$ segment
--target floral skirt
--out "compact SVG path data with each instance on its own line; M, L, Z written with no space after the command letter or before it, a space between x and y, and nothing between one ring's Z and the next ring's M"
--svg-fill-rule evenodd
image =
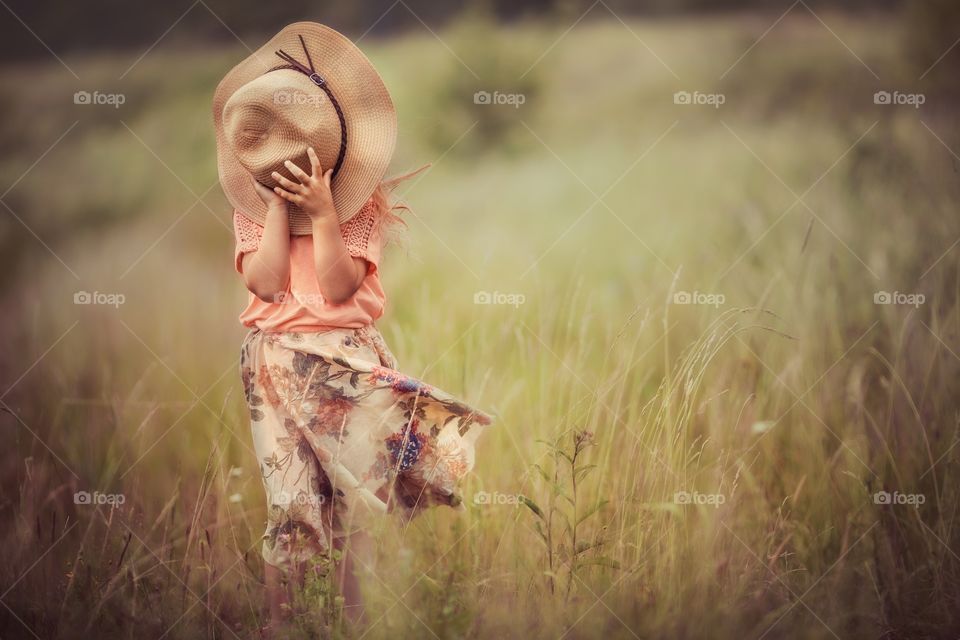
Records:
M262 553L266 562L282 568L328 552L336 539L368 527L379 514L398 512L407 519L427 507L440 504L463 508L456 487L474 463L474 440L492 419L440 390L395 371L395 360L373 325L359 329L337 329L320 333L265 333L254 328L245 339L241 351L241 374L251 419L253 440L267 496L268 518Z

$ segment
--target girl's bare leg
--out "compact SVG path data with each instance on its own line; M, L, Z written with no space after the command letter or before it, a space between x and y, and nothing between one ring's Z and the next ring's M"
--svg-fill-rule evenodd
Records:
M367 533L362 532L354 534L339 545L343 555L337 567L337 577L339 592L344 599L344 614L352 623L361 622L364 618L364 606L358 572L370 564L372 541Z
M265 577L267 601L270 613L270 629L275 630L282 626L288 617L290 609L290 595L289 584L285 583L282 570L269 564L265 564Z
M364 606L358 573L364 567L369 565L372 552L372 540L367 533L356 533L348 538L335 541L337 548L341 550L342 556L335 573L339 593L344 599L344 614L348 620L355 623L364 621ZM269 637L272 631L279 630L289 619L292 609L292 588L303 588L305 574L304 567L295 568L291 577L288 581L281 569L265 563L266 596L270 614L270 624L265 635Z

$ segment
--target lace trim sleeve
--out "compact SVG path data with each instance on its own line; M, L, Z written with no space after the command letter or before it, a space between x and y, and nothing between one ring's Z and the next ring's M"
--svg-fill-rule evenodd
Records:
M378 266L381 252L379 226L373 205L365 205L358 214L339 227L349 255L364 259L375 267ZM236 243L235 254L235 269L242 274L242 262L244 254L258 251L263 233L263 227L243 216L239 211L234 211L233 222Z
M369 203L363 207L359 213L341 226L341 233L349 255L365 259L376 267L379 263L381 247L380 248L378 221L374 207Z
M244 254L254 252L259 248L264 228L242 215L239 211L234 211L233 219L233 223L236 242L235 255L235 267L238 272L242 273L242 259Z

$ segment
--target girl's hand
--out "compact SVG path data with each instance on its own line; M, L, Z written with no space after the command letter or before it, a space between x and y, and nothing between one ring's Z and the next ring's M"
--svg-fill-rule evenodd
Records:
M332 198L331 188L332 168L324 172L315 152L311 146L307 151L311 164L311 171L309 175L293 162L288 160L284 163L287 168L300 183L294 182L286 178L276 171L272 173L273 178L279 182L282 187L275 187L274 191L277 195L285 200L298 206L310 217L313 222L337 220L337 215Z
M269 188L265 186L251 176L257 194L268 208L268 210L282 209L286 212L286 200Z

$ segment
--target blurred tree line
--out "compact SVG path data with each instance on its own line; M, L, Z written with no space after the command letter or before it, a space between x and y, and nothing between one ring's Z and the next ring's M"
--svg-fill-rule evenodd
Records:
M43 43L58 54L80 51L147 48L170 28L169 38L201 42L232 41L231 31L252 42L276 31L284 24L298 20L312 20L332 25L353 37L369 30L375 34L385 34L411 28L421 28L420 19L436 30L464 11L481 7L502 21L527 18L573 20L593 5L595 0L463 0L451 2L420 0L354 0L350 2L319 2L315 0L284 0L280 2L264 2L260 0L180 0L151 2L122 0L43 0L4 0L8 9L0 9L3 31L0 47L5 59L49 56ZM604 0L608 7L620 15L660 15L699 11L765 10L783 12L794 0ZM849 10L887 8L902 4L903 0L806 0L810 6L836 7Z
M423 27L421 20L435 30L460 17L483 14L499 22L533 19L566 27L594 5L596 0L463 0L451 2L420 0L356 0L349 2L319 2L315 0L285 0L276 3L259 0L174 0L167 2L130 2L126 0L6 0L0 12L3 27L0 48L4 61L49 57L48 48L60 56L78 52L146 49L161 38L188 46L234 41L234 34L253 46L291 21L310 20L329 24L354 38L364 33L385 35ZM905 50L917 66L929 65L960 38L960 0L804 0L814 10L869 11L899 12L903 26ZM790 7L795 0L604 0L605 4L620 16L656 16L689 13L714 13L761 10L776 16ZM953 78L960 67L960 45L937 66L942 79ZM605 13L602 7L593 7L597 15Z

